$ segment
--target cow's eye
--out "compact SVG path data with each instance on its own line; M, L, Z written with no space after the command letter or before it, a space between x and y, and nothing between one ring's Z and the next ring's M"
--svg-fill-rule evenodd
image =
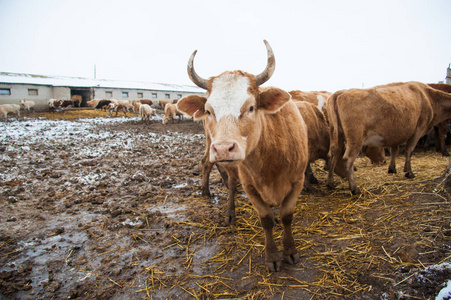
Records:
M254 110L254 106L250 106L249 108L249 112L253 112Z
M205 112L209 115L211 115L211 112L208 110Z

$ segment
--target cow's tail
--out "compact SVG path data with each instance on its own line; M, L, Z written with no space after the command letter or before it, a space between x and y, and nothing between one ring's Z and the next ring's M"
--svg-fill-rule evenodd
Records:
M335 173L339 174L342 177L345 173L336 172L341 170L343 166L341 165L343 161L342 157L344 153L344 137L341 123L339 113L339 99L343 92L340 91L335 93L327 100L326 107L327 116L329 124L330 144L328 156L330 165L329 176L330 184L332 184L332 174Z
M334 148L338 146L339 142L340 127L341 127L340 121L338 113L338 98L341 94L340 92L336 92L329 98L326 104L327 117L329 124L330 140L330 144L329 157L331 157L331 151L335 150Z

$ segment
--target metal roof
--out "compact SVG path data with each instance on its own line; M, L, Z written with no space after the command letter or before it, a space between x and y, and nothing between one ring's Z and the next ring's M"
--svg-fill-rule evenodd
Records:
M52 76L29 74L5 72L0 72L0 83L22 84L42 85L64 87L90 87L94 88L98 87L103 88L142 89L147 90L168 91L181 92L204 93L204 90L195 86L172 84L137 81L113 80L84 78L80 77L56 76Z

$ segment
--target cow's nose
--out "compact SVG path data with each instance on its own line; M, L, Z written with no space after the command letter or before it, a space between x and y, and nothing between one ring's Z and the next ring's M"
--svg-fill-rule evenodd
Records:
M221 143L216 143L212 144L211 149L216 159L216 161L227 161L236 160L236 155L238 151L238 147L236 143L234 142L219 142Z

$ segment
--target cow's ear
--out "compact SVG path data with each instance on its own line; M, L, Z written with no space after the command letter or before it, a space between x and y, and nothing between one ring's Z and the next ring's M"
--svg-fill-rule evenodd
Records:
M259 109L266 111L268 113L275 113L279 111L291 98L290 94L283 90L275 87L268 88L262 88L259 97Z
M196 119L198 119L202 118L205 114L205 104L207 100L205 97L203 97L196 95L190 95L180 99L177 103L177 109L181 112L187 115Z

